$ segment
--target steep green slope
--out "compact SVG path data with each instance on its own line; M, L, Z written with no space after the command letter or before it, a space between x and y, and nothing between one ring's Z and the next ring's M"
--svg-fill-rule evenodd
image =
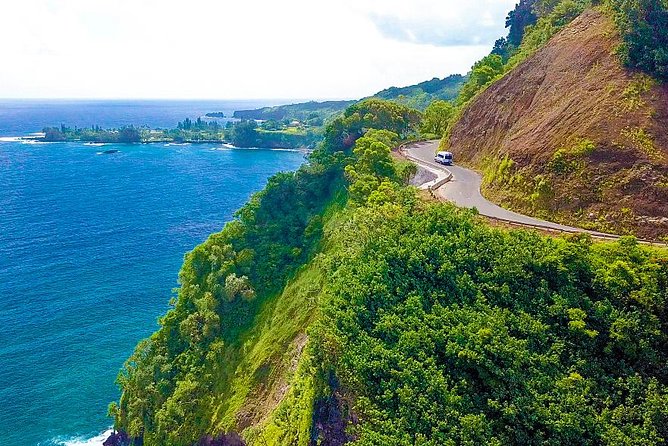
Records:
M419 114L403 106L370 99L350 107L326 132L324 144L310 155L309 162L295 173L277 175L236 214L238 218L187 255L179 277L181 286L173 308L160 321L161 329L139 345L118 378L123 392L120 402L109 407L118 428L147 445L188 445L209 434L217 435L229 431L242 432L261 421L271 409L268 399L280 400L282 377L303 346L304 329L310 320L312 308L299 306L300 299L310 299L311 293L298 285L284 286L291 280L299 277L304 265L323 249L322 230L347 195L344 173L357 176L358 194L377 185L380 173L374 172L375 165L383 166L382 175L402 178L406 175L391 163L384 138L410 133L417 125ZM367 155L351 148L369 128L388 129L378 135L379 140L363 139L370 142ZM353 169L357 158L367 160Z
M404 87L391 87L376 93L373 97L400 103L419 110L425 110L434 100L444 100L449 101L456 98L468 77L457 74L441 79L436 78L413 85Z

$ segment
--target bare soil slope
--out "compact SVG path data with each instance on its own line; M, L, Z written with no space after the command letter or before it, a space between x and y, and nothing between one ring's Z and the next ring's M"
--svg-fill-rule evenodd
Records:
M459 160L483 171L485 179L483 188L486 195L510 208L569 224L578 224L594 229L634 233L642 237L656 238L668 236L668 85L661 85L642 75L623 68L615 52L619 39L611 19L601 12L590 9L550 40L546 46L486 90L469 106L445 143Z

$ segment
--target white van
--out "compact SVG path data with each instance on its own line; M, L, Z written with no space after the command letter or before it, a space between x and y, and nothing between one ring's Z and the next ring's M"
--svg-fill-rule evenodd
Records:
M445 165L452 165L453 163L453 154L450 152L445 151L441 151L436 154L435 159L434 157L435 162Z

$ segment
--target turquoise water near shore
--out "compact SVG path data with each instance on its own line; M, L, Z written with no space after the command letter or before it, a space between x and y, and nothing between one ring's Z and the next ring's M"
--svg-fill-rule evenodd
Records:
M235 211L276 172L296 169L304 160L303 153L286 151L229 149L214 145L115 145L93 146L76 143L27 144L6 137L23 135L47 125L58 125L58 103L48 103L54 114L39 118L45 107L34 101L27 104L39 113L24 109L17 114L15 103L0 103L0 199L0 400L0 445L101 444L101 437L94 438L112 424L106 416L106 405L119 396L113 379L137 342L156 330L156 318L166 311L184 254L231 219ZM69 125L117 125L130 114L135 123L169 126L186 117L195 118L201 113L239 106L226 103L165 103L163 112L159 104L143 108L135 103L110 110L108 102L87 108L79 122L63 121ZM69 113L77 109L77 103L68 103ZM107 149L118 149L118 153L100 154Z

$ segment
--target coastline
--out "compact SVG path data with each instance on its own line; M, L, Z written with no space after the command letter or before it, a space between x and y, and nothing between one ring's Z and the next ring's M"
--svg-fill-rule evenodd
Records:
M3 395L8 407L0 417L5 431L0 444L8 446L30 445L51 446L101 446L106 438L99 437L113 424L104 411L108 402L119 397L114 381L118 371L136 343L151 334L156 317L165 311L185 254L221 228L252 195L260 190L273 173L296 170L304 161L303 153L274 150L232 149L219 144L174 146L109 144L102 147L86 146L78 142L57 144L14 141L0 142L0 182L5 185L0 223L6 229L0 247L12 259L0 268L0 288L13 298L5 302L17 309L2 313L3 326L15 342L5 345L1 355L5 360ZM105 149L121 149L117 155L95 155ZM130 315L116 313L119 304L127 307ZM10 130L0 135L28 135Z
M185 140L182 142L177 142L167 139L135 142L99 141L89 141L77 139L58 141L46 141L43 137L35 136L1 136L0 143L5 142L10 143L10 142L26 144L45 144L76 143L93 147L101 147L109 145L131 146L136 145L155 145L160 144L167 146L201 145L206 144L220 144L224 149L237 150L263 150L294 151L308 153L314 149L306 146L290 147L267 147L253 146L246 147L238 146L219 140Z

